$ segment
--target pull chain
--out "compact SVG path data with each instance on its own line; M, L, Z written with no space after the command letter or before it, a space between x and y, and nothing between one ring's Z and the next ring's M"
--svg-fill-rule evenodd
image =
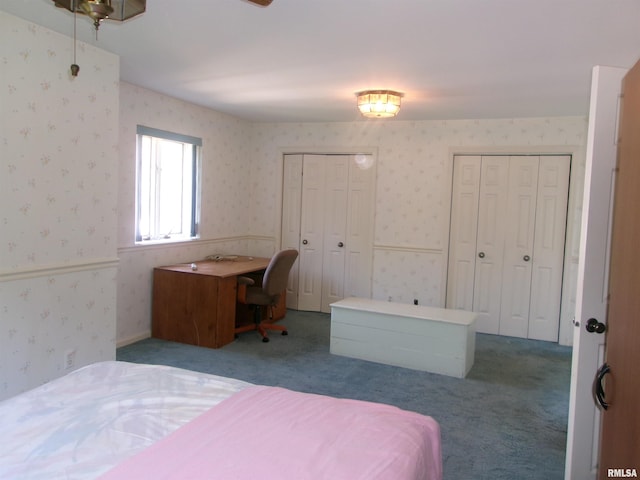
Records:
M79 65L77 65L76 60L77 30L77 13L75 7L73 12L74 16L74 20L73 41L73 63L70 68L71 68L71 73L73 77L77 77L80 69ZM74 4L75 6L75 1Z

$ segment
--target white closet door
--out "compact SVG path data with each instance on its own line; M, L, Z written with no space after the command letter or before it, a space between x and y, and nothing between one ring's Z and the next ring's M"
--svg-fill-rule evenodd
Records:
M481 156L456 156L454 161L452 210L451 224L446 307L471 311L473 310L474 284L478 219L481 161Z
M344 248L346 252L345 273L344 271L345 285L344 297L354 296L365 298L371 298L373 261L372 242L374 231L374 214L375 164L372 156L361 154L357 156L349 156L349 180L347 222L347 235Z
M301 181L303 160L302 162L302 155L285 155L283 161L283 201L282 216L281 245L282 249L294 249L299 250L300 246L302 185ZM287 308L298 309L299 261L296 261L291 271L287 288Z
M306 154L302 155L286 154L284 158L283 182L282 241L283 248L298 248L300 255L290 278L291 288L288 292L295 298L287 298L287 306L301 310L330 312L330 304L348 296L359 296L370 299L372 280L375 178L375 164L371 155L322 155Z
M301 239L299 263L300 267L300 273L298 291L298 306L299 310L320 311L323 273L324 213L325 197L325 167L324 163L327 158L323 155L304 155L303 162L301 226Z
M570 163L571 157L567 155L551 156L495 156L456 156L454 162L452 212L447 291L447 307L471 310L478 313L476 327L478 332L554 341L558 338Z
M528 156L509 157L509 174L506 219L504 261L500 315L499 334L526 338L528 329L531 285L532 259L534 255L534 231L536 224L536 208L538 179L539 157Z
M499 330L503 261L504 253L505 219L509 162L505 161L504 157L496 156L482 157L478 219L475 274L474 279L474 294L473 311L478 313L476 328L478 332L498 334Z
M348 194L349 172L349 155L331 155L324 158L325 175L324 212L323 264L321 304L320 311L330 313L330 304L344 298L345 264L345 250Z
M540 340L557 341L558 337L562 282L562 268L563 264L570 167L570 156L545 156L540 158L540 168L538 185L534 250L532 255L533 263L531 299L527 337Z

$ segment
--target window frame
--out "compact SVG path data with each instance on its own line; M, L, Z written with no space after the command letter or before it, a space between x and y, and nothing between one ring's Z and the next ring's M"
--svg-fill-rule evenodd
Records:
M167 131L142 125L137 125L136 138L136 170L135 193L135 244L169 243L194 240L199 238L200 208L201 191L202 139L197 137ZM148 137L180 143L191 147L191 182L189 231L175 236L170 235L143 237L140 231L140 227L142 216L142 180L141 176L142 168L142 147L143 137ZM155 209L158 210L159 197L151 201L156 204ZM156 187L159 181L156 172L153 181ZM182 198L186 198L184 190ZM161 211L155 215L160 216ZM183 215L187 209L183 209Z

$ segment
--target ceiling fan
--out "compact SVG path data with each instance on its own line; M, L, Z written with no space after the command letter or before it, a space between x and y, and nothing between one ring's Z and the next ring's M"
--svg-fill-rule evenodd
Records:
M98 30L101 21L107 18L114 20L123 21L136 16L145 12L146 8L146 0L52 0L57 7L65 8L70 11L85 14L93 19L96 30ZM248 2L265 7L270 5L273 0L247 0Z

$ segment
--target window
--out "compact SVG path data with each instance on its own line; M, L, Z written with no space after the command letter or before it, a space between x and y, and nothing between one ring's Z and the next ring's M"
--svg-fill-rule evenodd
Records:
M186 240L197 237L198 233L199 214L200 154L202 143L201 139L150 128L138 125L137 130L136 234L136 242Z

